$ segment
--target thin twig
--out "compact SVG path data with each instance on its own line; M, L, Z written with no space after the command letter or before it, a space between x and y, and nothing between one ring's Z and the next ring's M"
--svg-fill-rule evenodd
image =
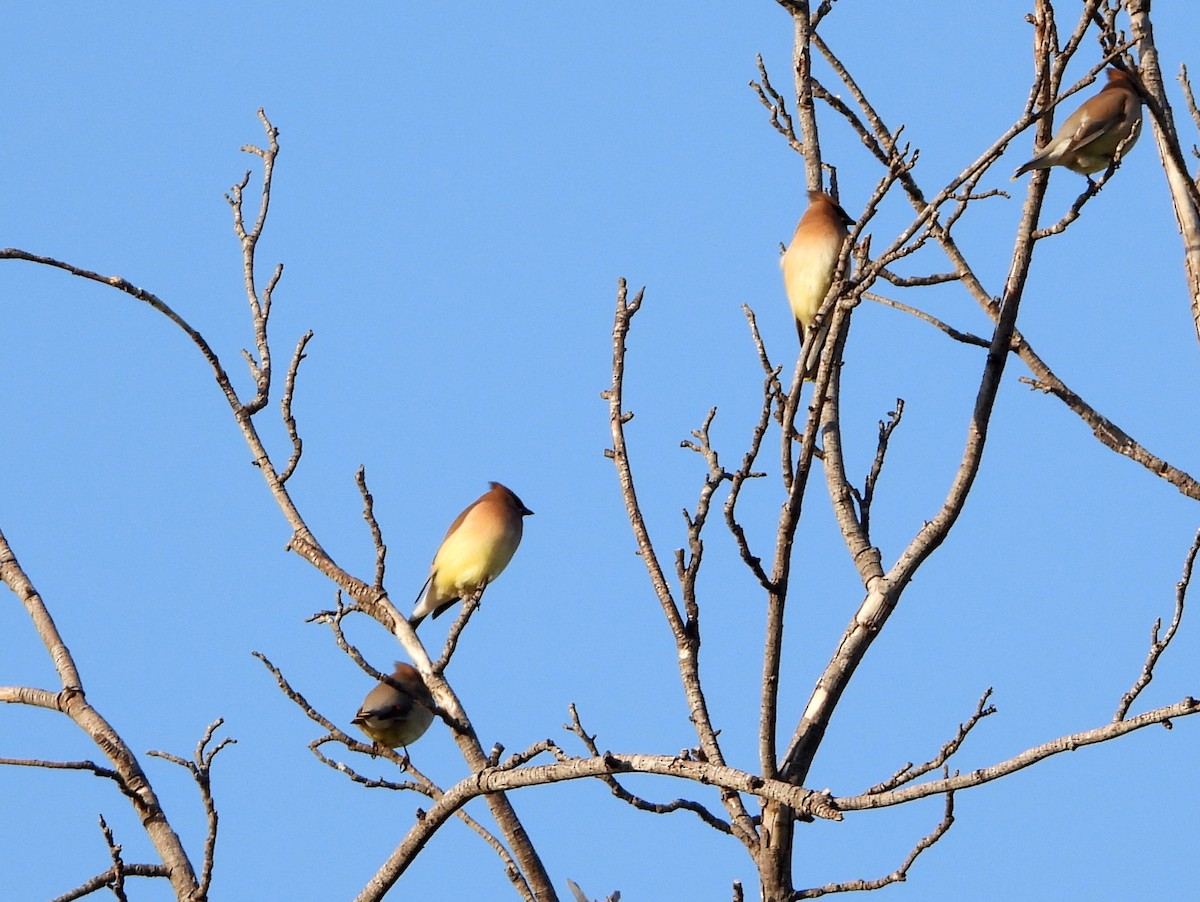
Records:
M125 864L122 858L122 846L116 843L112 830L101 815L99 822L113 865L109 872L113 874L113 878L108 888L119 902L129 902L125 889Z
M441 656L432 666L433 673L442 674L448 665L457 647L461 634L474 614L480 607L482 598L487 585L486 578L471 595L461 600L461 609L451 626L444 644Z
M1166 726L1175 719L1200 713L1200 701L1189 696L1174 704L1154 709L1132 718L1111 722L1098 728L1068 735L1025 750L1017 755L986 768L975 769L968 773L917 784L881 793L868 793L853 797L835 797L832 802L840 811L855 811L895 806L921 798L983 785L1062 753L1076 751L1084 747L1105 742L1149 726L1158 725Z
M778 411L778 419L782 420L783 395L779 381L780 367L771 365L752 310L743 304L743 311L748 321L755 346L764 371L762 398L758 419L753 430L749 447L743 456L742 463L730 478L731 486L723 511L727 527L733 536L742 559L763 588L770 592L770 579L763 568L761 558L752 552L744 528L736 516L736 507L742 488L747 480L766 477L766 472L753 470L770 423L773 409Z
M112 780L122 787L122 792L128 792L123 783L123 779L120 774L113 770L100 766L89 760L77 761L58 761L38 759L27 759L0 757L0 765L7 766L34 767L50 769L77 770L85 770L99 777Z
M1188 473L1153 454L1116 424L1098 411L1061 381L1037 355L1023 338L1014 335L1018 356L1033 372L1033 377L1020 377L1019 381L1029 385L1034 389L1058 398L1089 427L1102 444L1140 464L1152 473L1173 485L1184 495L1195 500L1200 500L1200 483Z
M91 878L72 890L53 898L50 902L71 902L108 888L118 877L117 867L113 867ZM166 867L160 864L137 864L123 863L120 869L120 876L128 877L165 878L170 876Z
M1200 548L1200 531L1198 531L1189 550L1186 555L1181 579L1176 585L1175 602L1172 620L1165 633L1160 639L1161 618L1155 620L1151 633L1151 644L1147 657L1140 674L1130 690L1124 694L1114 715L1114 721L1124 720L1130 708L1142 691L1152 681L1154 669L1160 657L1174 638L1182 619L1187 591L1191 581L1195 561Z
M762 104L769 112L771 125L786 139L794 151L804 154L804 145L796 136L790 116L787 111L785 98L772 86L761 53L755 57L759 74L760 82L751 81L749 85L755 92Z
M817 898L824 895L843 892L876 890L893 883L906 881L909 870L921 854L940 840L954 823L954 792L949 790L946 794L943 817L931 833L919 840L898 869L881 878L870 880L857 880L840 883L831 883L822 887L799 891L793 894L791 898L796 900Z
M690 800L678 799L665 803L655 803L630 793L620 782L610 775L603 775L599 778L609 786L614 796L639 810L657 814L665 814L683 810L690 811L698 816L707 825L725 834L732 834L735 827L725 820L718 817L701 804ZM562 727L578 737L593 757L602 755L595 742L596 737L587 733L582 725L575 704L571 703L568 707L572 722Z
M358 743L351 746L351 750L383 755L412 776L412 780L400 782L366 777L344 763L330 758L323 753L320 747L326 743L339 742L337 735L329 734L311 741L308 746L316 758L330 768L346 776L352 781L367 788L377 788L398 791L416 791L436 802L444 794L442 789L414 766L407 755L401 756L391 749L374 746L374 753L370 752L371 747ZM456 814L459 819L482 838L495 852L505 865L505 872L523 898L530 900L534 898L514 859L498 838L461 808ZM422 819L423 813L418 808L417 815L418 820Z
M932 325L954 340L979 347L986 348L990 347L990 339L958 330L933 316L923 311L900 302L871 292L864 292L863 298L905 312Z
M870 533L870 514L876 486L881 473L891 436L900 423L902 418L904 407L904 400L897 397L894 410L888 413L886 421L880 421L878 425L878 437L876 454L864 483L864 490L860 493L851 486L851 491L857 500L859 508L859 518L864 533L869 539Z
M374 500L372 494L368 491L365 474L365 467L361 465L356 472L355 479L363 500L363 516L369 526L375 550L376 561L374 587L383 590L387 549L384 543L380 527L374 515L373 504Z
M1200 130L1200 109L1197 108L1197 104L1195 99L1186 64L1181 64L1178 79L1181 85L1184 95L1186 105L1195 127Z
M644 289L630 299L625 279L619 279L613 329L612 385L601 394L609 403L609 419L613 445L605 453L615 464L620 489L637 546L675 642L678 666L691 721L696 731L707 761L723 767L725 763L711 719L699 674L700 639L693 623L682 615L670 589L656 552L638 500L625 435L625 426L634 416L623 408L623 393L626 344L633 318L640 309L644 298ZM743 824L739 835L750 837L753 833L749 815L739 797L733 793L723 793L723 800L732 819Z
M928 275L903 277L896 274L885 267L879 270L879 275L891 284L897 287L924 287L943 284L960 280L961 276L958 272L940 273L933 273Z
M943 745L938 755L923 764L915 766L910 762L900 769L889 779L868 789L865 794L875 794L895 789L944 765L961 747L971 730L984 718L996 713L996 706L987 704L993 690L990 686L981 696L971 717L964 723L960 724L955 737Z
M189 770L199 789L206 813L207 827L200 879L200 894L202 898L206 897L210 887L214 862L219 818L211 787L211 768L216 755L228 746L236 744L237 740L231 737L226 737L210 749L206 749L217 729L224 723L224 718L219 718L208 726L197 744L191 761L162 751L151 751L146 754L167 760Z
M697 501L696 511L694 515L683 512L688 538L690 557L686 562L681 558L677 570L690 629L698 633L700 629L700 612L696 594L696 584L703 556L702 530L707 520L713 494L723 482L732 480L732 475L721 466L718 453L712 446L710 438L711 426L717 411L715 407L710 409L699 429L693 431L694 441L683 440L680 447L695 451L705 459L708 470Z
M414 766L408 753L399 753L394 749L378 743L367 744L353 739L347 743L344 736L329 733L309 741L308 747L317 759L330 768L348 777L351 781L368 788L380 788L395 791L414 791L433 799L440 790L422 773ZM401 782L366 777L348 765L326 756L320 747L330 743L336 743L373 760L380 757L391 762L400 770L410 775L414 779Z
M282 419L294 448L287 464L279 476L280 483L285 484L294 472L302 454L303 444L297 430L297 426L292 409L296 378L300 363L305 358L304 349L314 334L310 329L299 340L288 369L285 380L285 387L281 402Z

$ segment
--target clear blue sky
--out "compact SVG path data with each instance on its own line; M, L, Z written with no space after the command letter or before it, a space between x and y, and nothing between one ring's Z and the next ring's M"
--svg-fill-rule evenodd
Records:
M665 563L684 540L679 508L694 506L704 469L679 443L716 404L715 442L731 467L747 445L761 378L739 305L752 305L774 358L791 361L795 345L776 260L803 207L804 172L747 86L761 52L779 89L790 89L791 23L774 1L747 3L471 4L243 5L10 6L0 43L5 120L0 242L118 275L159 294L203 332L246 389L238 352L252 342L225 190L257 161L237 149L264 139L254 111L265 107L283 144L261 265L286 264L272 325L279 361L313 328L295 407L306 449L291 489L319 539L344 566L369 578L373 556L352 474L364 464L389 549L389 591L405 610L449 521L493 479L509 484L533 510L522 548L473 621L449 673L482 738L515 751L549 736L578 751L561 726L573 701L603 749L672 754L693 744L667 631L625 522L611 463L605 459L613 297L619 275L648 292L629 344L630 441L643 504ZM289 537L202 359L169 322L117 292L25 264L0 265L0 382L4 387L0 525L55 616L95 703L133 747L187 754L213 718L239 743L221 755L213 783L222 816L214 899L345 899L357 891L404 834L421 800L353 787L305 749L317 733L249 653L263 651L320 710L347 725L369 684L308 615L334 605L334 588L283 546ZM919 575L847 694L813 770L813 786L851 795L938 751L989 685L1001 712L979 726L954 765L973 770L1058 736L1104 724L1141 667L1153 619L1169 616L1184 553L1200 520L1196 504L1099 444L1062 405L1017 383L1025 368L1010 363L981 476L957 530ZM1055 760L957 798L957 823L888 899L1176 898L1194 886L1199 723L1183 721ZM1155 453L1196 474L1199 357L1185 293L1177 231L1149 129L1118 174L1064 237L1041 243L1018 326L1063 379ZM916 174L931 195L1010 125L1029 93L1032 36L1024 4L892 4L839 3L823 30L886 119L922 150ZM900 396L908 405L880 487L875 530L886 566L939 507L960 455L983 356L888 308L858 309L846 358L843 420L856 481L870 466L876 423ZM727 900L735 878L758 890L742 846L683 815L634 813L593 781L523 792L512 798L562 894L569 876L595 896L619 888L626 900ZM37 901L67 890L109 863L95 817L104 814L132 862L154 858L127 802L108 784L80 774L0 768L0 896ZM730 764L754 770L764 600L714 520L703 577L704 676ZM786 735L862 594L817 478L802 526L782 697ZM941 800L799 829L797 885L886 875L940 818ZM456 822L438 834L394 895L406 899L512 898L494 855ZM981 184L1015 193L982 204L959 236L999 294L1026 184L1007 181L1033 145L1026 132ZM10 705L0 712L0 756L75 759L99 756L66 718ZM53 668L12 596L0 602L0 684L55 687ZM825 158L839 166L843 204L856 216L880 174L854 137L821 108ZM1198 694L1197 603L1136 711ZM143 760L171 818L198 857L204 821L191 780L172 764ZM1193 64L1200 9L1159 3L1153 12L1165 74ZM452 740L437 726L413 750L417 765L446 787L465 772ZM952 289L903 297L967 330L987 330L974 301ZM779 501L777 481L762 481L745 499L752 534L765 552ZM381 668L401 652L365 618L350 633ZM1064 211L1084 182L1056 170L1046 215ZM869 227L881 247L911 215L897 200ZM696 795L690 786L645 778L630 785L654 800ZM170 899L166 883L135 882L131 899ZM949 268L927 252L907 272ZM383 762L357 761L367 775L389 775Z

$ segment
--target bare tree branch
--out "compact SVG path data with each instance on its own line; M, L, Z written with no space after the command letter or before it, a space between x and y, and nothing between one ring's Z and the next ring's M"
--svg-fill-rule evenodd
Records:
M1023 338L1017 337L1018 356L1033 370L1034 378L1020 377L1021 381L1044 393L1051 394L1060 400L1086 424L1106 447L1140 464L1146 469L1173 485L1184 495L1195 500L1200 500L1200 483L1188 473L1151 453L1121 428L1099 412L1057 378L1033 351Z
M280 484L285 484L294 472L302 454L303 444L297 430L297 425L293 415L292 408L296 379L300 363L305 357L304 350L314 333L309 329L300 339L293 355L285 380L285 388L281 401L282 418L293 447L293 452L279 478Z
M903 417L904 400L897 397L894 410L888 413L888 419L878 423L878 440L876 454L864 483L864 490L860 493L851 486L851 492L858 504L858 518L861 523L864 535L870 537L870 512L876 486L881 473L891 436Z
M701 804L690 800L676 799L667 803L652 803L627 791L613 776L605 774L599 778L611 789L614 796L639 810L659 814L666 814L681 810L691 811L699 817L704 823L722 833L731 834L736 827L728 822L716 816ZM582 726L575 706L572 702L569 706L571 724L563 725L565 729L578 736L593 757L600 757L602 754L595 743L595 735L589 735ZM693 753L685 755L681 753L680 758L690 758ZM745 843L751 837L743 837Z
M283 272L277 265L260 298L257 290L255 251L265 226L270 200L275 160L279 152L278 131L260 109L259 117L267 136L266 147L247 145L242 150L260 157L263 165L261 197L254 225L248 228L243 208L244 190L249 183L249 173L226 195L233 214L235 232L241 244L244 284L249 305L257 357L244 354L257 389L252 401L242 404L216 354L198 332L158 297L133 286L120 277L106 277L57 261L13 250L0 252L0 259L23 259L63 269L76 275L108 284L149 304L186 332L208 360L269 490L294 533L288 546L346 592L360 607L393 634L412 659L438 703L454 723L467 727L452 734L469 766L476 771L488 766L485 754L456 696L439 673L434 673L428 655L407 620L398 613L382 589L371 586L342 569L321 546L299 512L255 427L253 418L268 402L271 385L271 353L268 337L268 324L274 291ZM556 898L549 876L510 803L501 793L491 793L486 798L534 892L548 901Z
M611 387L601 394L609 403L613 447L605 453L615 463L621 492L639 551L675 641L679 670L691 719L697 732L706 760L718 766L724 762L701 686L699 671L700 641L697 624L691 619L685 622L668 585L644 519L636 493L625 435L625 426L634 416L623 408L623 388L626 342L632 320L641 307L644 290L629 300L625 279L619 280L613 332L613 366ZM741 835L748 836L754 833L742 801L734 793L725 793L722 798L731 818L742 825Z
M1060 753L1074 751L1086 746L1105 742L1151 725L1169 725L1173 719L1200 713L1200 702L1190 696L1175 704L1155 709L1133 718L1116 721L1095 729L1068 735L1029 749L1011 758L986 768L974 770L969 773L917 784L906 788L878 793L869 792L860 796L832 799L840 811L858 811L893 806L933 795L979 786L1013 773Z
M382 532L374 514L374 499L367 487L365 473L365 467L361 466L356 472L355 479L364 503L363 516L369 527L374 545L376 560L374 587L382 592L385 575L387 548L383 541Z
M1187 591L1191 581L1195 561L1200 548L1200 531L1198 531L1189 550L1186 555L1181 579L1176 585L1175 603L1173 616L1165 634L1160 637L1161 618L1156 619L1151 631L1151 646L1141 672L1131 689L1123 695L1114 715L1113 721L1121 721L1125 719L1132 704L1151 681L1155 667L1160 657L1174 638L1182 619Z
M206 748L213 738L216 731L224 722L223 718L219 718L209 725L196 747L191 762L162 751L149 751L149 755L163 758L188 770L199 788L206 815L207 827L201 872L199 897L206 899L210 888L214 863L219 818L211 787L211 771L214 758L227 746L236 744L236 739L226 737L210 749Z
M899 868L886 876L872 880L857 880L841 883L828 884L823 887L799 891L792 895L792 899L810 899L833 893L876 890L893 883L906 881L909 870L921 854L941 839L954 823L953 791L946 792L944 813L942 819L932 832L923 838L915 845Z
M115 866L95 876L69 892L53 898L50 902L73 902L98 891L110 888L119 878L132 877L162 878L169 876L166 868L161 865L123 863L119 869Z
M97 775L114 779L133 807L162 862L177 898L181 900L200 899L200 888L193 866L160 803L138 760L113 727L86 700L83 684L70 652L63 641L43 600L21 567L4 534L0 531L0 578L22 602L62 681L62 689L57 695L41 690L17 689L0 693L0 701L35 703L67 715L105 755L113 766L112 773L89 762L34 764L30 761L13 761L19 764L89 770ZM118 868L114 879L120 883L122 870Z
M954 340L979 347L986 348L990 347L990 340L973 334L960 331L927 313L916 308L871 292L863 294L864 299L870 300L893 308L909 314L928 323L941 331Z
M756 460L769 426L773 409L779 411L778 419L782 420L782 391L778 378L781 368L772 366L769 360L752 310L743 304L743 311L749 323L753 340L765 374L763 386L763 398L758 420L754 428L749 448L743 457L742 463L730 478L731 486L724 508L725 522L734 538L742 559L764 589L770 590L770 580L763 568L761 558L752 552L744 529L736 515L736 507L742 488L748 480L766 477L764 472L754 470Z
M795 135L791 118L787 111L785 98L771 85L767 71L760 53L756 59L760 82L750 81L749 86L755 91L761 102L770 114L770 123L786 139L793 150L802 155L804 151L804 145Z
M321 762L365 787L415 791L436 802L444 792L415 766L408 754L400 755L394 750L375 743L370 745L360 742L342 731L329 719L314 709L304 696L294 689L278 668L258 651L255 655L274 676L281 691L312 720L329 732L309 742L309 749ZM321 746L329 742L337 742L348 749L371 757L382 756L413 779L402 782L387 781L364 777L346 764L330 758L321 751ZM536 898L522 870L497 838L464 811L459 810L454 813L496 851L504 865L505 874L523 898L533 902ZM386 676L370 667L355 648L346 642L340 631L340 619L349 610L339 605L338 616L327 618L338 637L338 644L377 680L387 680ZM422 820L418 812L418 824Z
M1122 0L1130 18L1131 28L1139 54L1139 75L1147 93L1144 99L1150 112L1154 135L1181 234L1185 273L1189 291L1194 328L1200 341L1200 188L1189 174L1183 152L1174 124L1174 115L1166 93L1150 16L1150 0Z
M911 762L902 767L889 779L868 789L865 794L876 794L894 789L943 766L960 748L971 731L983 718L996 713L996 706L987 704L993 690L989 687L981 696L971 717L964 723L959 725L956 736L943 745L938 755L923 764L914 767Z

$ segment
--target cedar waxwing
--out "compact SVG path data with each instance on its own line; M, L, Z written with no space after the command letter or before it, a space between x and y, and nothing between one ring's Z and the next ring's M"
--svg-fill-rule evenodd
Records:
M418 670L405 663L396 661L392 678L402 689L381 681L366 696L353 721L370 738L378 744L394 748L406 747L424 734L432 722L434 701Z
M794 316L802 350L805 342L805 332L813 321L832 283L834 271L849 227L854 221L829 194L811 190L808 194L810 204L799 221L791 242L780 259L786 293ZM828 318L821 332L812 343L806 356L805 371L810 375L814 372L829 326Z
M1125 153L1133 146L1139 136L1142 118L1141 101L1127 72L1110 68L1107 72L1108 82L1101 92L1087 100L1065 120L1049 142L1029 161L1016 170L1013 180L1030 170L1062 165L1089 178L1091 174L1104 169L1112 162L1118 146L1128 137Z
M433 560L430 575L423 589L423 596L408 621L414 629L430 613L435 618L455 602L497 578L511 560L522 538L523 517L533 514L513 492L497 482L490 482L491 489L462 512L449 528Z

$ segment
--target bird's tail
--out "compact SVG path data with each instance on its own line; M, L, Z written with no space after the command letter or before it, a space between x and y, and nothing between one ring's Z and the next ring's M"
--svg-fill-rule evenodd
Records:
M802 346L804 381L809 382L815 381L821 355L829 333L832 310L826 318L826 321L815 334L812 340Z
M430 575L422 586L417 597L417 604L412 615L408 619L409 625L415 630L426 617L430 613L431 601L429 597L431 590L433 575L432 571Z
M1015 181L1027 172L1039 169L1049 168L1044 162L1042 156L1038 155L1018 168L1010 179L1011 181Z

